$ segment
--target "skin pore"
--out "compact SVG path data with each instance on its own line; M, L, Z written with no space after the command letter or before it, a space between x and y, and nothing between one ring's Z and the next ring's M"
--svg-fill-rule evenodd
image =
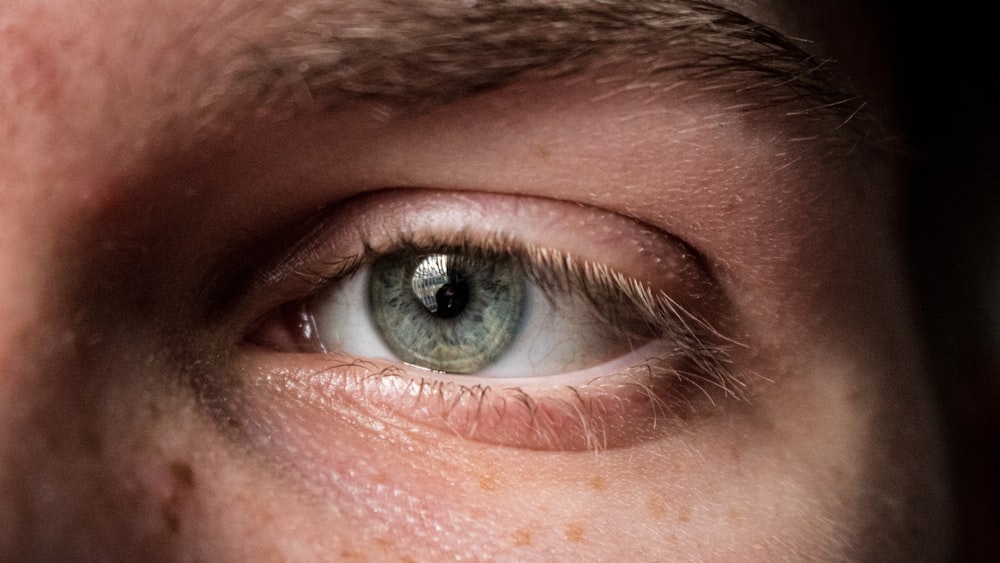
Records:
M0 9L0 122L6 142L0 150L0 316L0 559L314 560L902 560L946 558L951 528L938 430L911 324L892 223L898 178L883 121L844 81L847 73L875 100L885 99L869 59L852 58L858 47L834 39L835 21L770 3L625 2L231 2L111 2L72 7L27 0ZM594 356L591 371L504 380L430 372L350 350L306 351L287 311L314 311L322 289L342 283L337 268L402 237L431 239L449 251L499 240L601 266L671 298L719 360L725 379L712 379L687 346L676 359ZM553 321L556 335L581 327Z

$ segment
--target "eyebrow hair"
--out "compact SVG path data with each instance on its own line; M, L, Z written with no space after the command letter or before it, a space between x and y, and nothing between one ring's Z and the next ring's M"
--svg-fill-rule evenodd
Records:
M371 0L360 7L324 0L301 0L284 9L284 23L243 50L225 74L227 97L253 100L253 106L296 111L332 110L351 102L370 99L414 112L503 86L526 74L547 79L581 73L601 65L626 68L633 79L656 80L665 87L692 86L696 91L734 98L728 109L743 112L767 111L783 116L826 122L832 131L850 123L850 128L868 130L872 127L861 98L844 90L829 61L815 59L784 35L731 10L703 0L658 0L640 1L466 0Z

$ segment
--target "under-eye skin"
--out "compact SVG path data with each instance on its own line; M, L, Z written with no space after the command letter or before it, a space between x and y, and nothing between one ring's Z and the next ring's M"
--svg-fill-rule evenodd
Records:
M735 346L711 324L718 303L694 273L693 258L678 241L618 215L564 203L507 196L452 196L426 191L375 196L376 205L357 204L385 215L376 227L322 229L310 236L349 236L358 240L306 244L306 257L293 258L294 271L315 276L308 294L279 307L258 323L247 338L258 354L284 354L287 362L314 365L303 377L333 400L347 401L456 433L464 438L534 449L610 448L652 438L665 421L744 395L746 383L734 369L730 353ZM603 248L587 256L587 233L577 234L578 249L551 248L539 233L508 228L532 220L531 213L560 218L551 210L568 213L565 222L603 220L642 240L633 248L656 248L678 256L662 256L663 264L684 265L671 288L685 295L669 295L660 280L643 280L596 261ZM407 200L437 201L443 222L427 211L417 220L405 214ZM520 200L508 209L486 204L471 211L467 221L458 213L469 200ZM495 225L475 220L475 213L493 213L501 214ZM404 214L385 213L386 200ZM628 258L619 254L610 258L627 265Z

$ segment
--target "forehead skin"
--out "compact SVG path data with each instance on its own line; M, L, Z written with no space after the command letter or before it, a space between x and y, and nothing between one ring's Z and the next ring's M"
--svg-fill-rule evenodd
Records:
M632 51L589 53L580 67L564 68L558 49L545 62L503 72L441 94L433 85L401 93L391 81L371 92L352 81L324 89L326 74L310 74L317 50L281 39L310 31L308 18L321 11L339 36L363 41L385 33L406 46L418 4L354 2L52 2L21 0L0 6L0 278L0 558L165 559L350 559L533 558L727 560L944 558L949 530L937 432L911 331L890 222L895 179L890 160L871 148L888 111L869 113L833 75L803 82L803 95L774 97L687 63L656 76L622 65ZM673 233L706 255L743 319L740 336L754 345L745 360L768 382L752 403L634 452L599 452L589 457L477 448L454 438L436 445L362 424L332 426L346 438L329 441L330 422L309 407L242 397L264 421L230 420L226 429L175 373L201 362L238 366L209 336L200 349L178 333L216 334L184 320L220 255L338 198L391 185L562 198L627 215ZM820 61L834 57L882 110L888 97L858 22L851 10L735 1L724 5L789 36L815 40L798 46ZM474 3L423 2L419 11L446 18ZM311 481L304 466L327 464L340 482ZM835 109L805 123L802 116L828 93ZM299 457L260 444L279 436L301 448ZM262 73L261 61L294 61L293 72ZM546 161L508 152L520 145L545 148ZM627 126L652 107L663 117L647 127ZM692 54L680 50L650 57L665 67ZM637 90L623 75L648 77L653 86ZM433 102L409 114L399 106L418 98ZM739 71L764 85L759 67Z

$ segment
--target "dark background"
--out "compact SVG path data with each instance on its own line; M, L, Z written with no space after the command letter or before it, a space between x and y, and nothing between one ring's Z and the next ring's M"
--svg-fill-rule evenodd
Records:
M1000 351L1000 169L1000 143L996 141L1000 127L1000 68L994 19L961 3L926 3L888 1L884 3L884 21L890 37L896 83L899 87L903 133L912 152L905 201L904 235L908 243L908 266L915 284L918 316L950 433L955 491L960 504L961 561L1000 561Z

